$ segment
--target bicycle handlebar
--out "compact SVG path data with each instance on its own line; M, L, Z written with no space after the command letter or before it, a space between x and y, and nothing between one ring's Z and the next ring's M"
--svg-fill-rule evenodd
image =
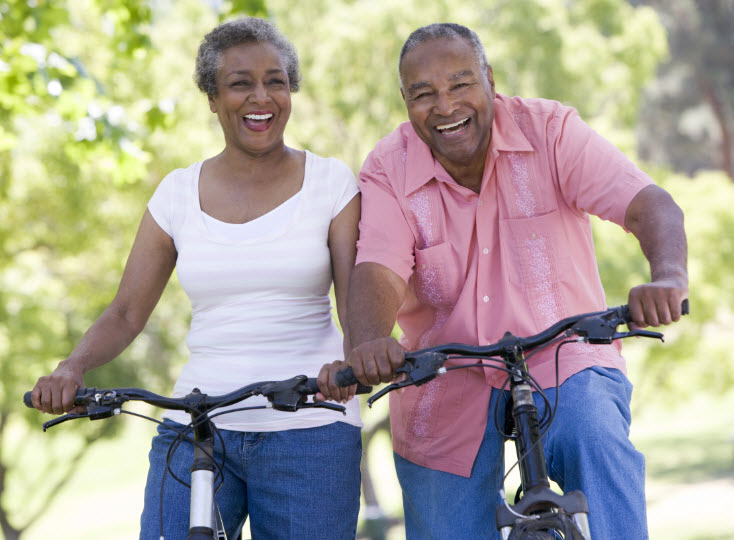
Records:
M293 412L305 406L328 408L344 412L344 407L326 402L314 403L306 403L306 396L319 393L317 379L300 375L287 380L258 382L248 385L227 394L216 396L203 395L197 388L183 398L170 398L139 388L122 388L98 389L93 387L77 389L74 405L84 405L88 411L84 414L68 414L44 424L44 429L70 419L85 418L92 420L106 418L115 414L126 401L141 401L161 408L173 410L183 410L196 413L206 413L216 408L237 403L253 396L260 395L266 397L274 409ZM30 390L24 394L23 403L28 407L33 408ZM372 392L372 387L359 384L356 393L363 394Z
M458 343L450 343L405 353L406 364L396 371L408 375L408 379L398 385L390 385L392 389L413 384L420 385L434 378L449 354L461 355L479 358L505 357L515 352L525 352L545 345L564 332L569 335L577 335L582 341L593 344L608 344L617 339L635 336L657 338L663 340L663 334L642 330L634 330L617 334L616 329L619 325L631 322L629 306L623 305L598 312L586 313L565 318L540 333L524 338L519 338L507 332L498 342L484 346L475 346ZM340 386L349 386L358 382L351 367L335 373L335 381ZM689 302L686 298L681 305L682 315L689 315ZM370 398L369 405L384 394L384 390ZM418 359L422 360L422 366L413 368L413 363ZM414 369L421 373L410 374Z

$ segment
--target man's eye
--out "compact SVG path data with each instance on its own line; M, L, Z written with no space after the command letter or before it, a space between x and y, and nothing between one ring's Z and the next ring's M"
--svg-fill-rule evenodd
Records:
M279 86L285 85L286 84L285 80L281 79L273 79L269 81L269 83L270 85Z
M431 94L428 92L424 92L416 95L414 97L415 100L419 100L429 96Z
M249 86L250 84L250 82L245 80L237 80L232 83L232 86Z

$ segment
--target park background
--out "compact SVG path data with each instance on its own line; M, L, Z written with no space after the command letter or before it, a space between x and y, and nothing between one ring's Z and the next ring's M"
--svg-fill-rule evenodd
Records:
M577 108L583 118L673 194L686 213L689 253L691 316L666 330L666 343L625 343L625 353L634 385L632 438L648 459L647 497L652 539L734 539L731 505L734 495L734 358L731 348L734 324L734 2L727 0L405 0L12 0L0 2L0 533L6 540L103 536L108 540L136 538L152 424L129 417L64 425L42 434L40 424L50 418L21 406L22 394L66 356L113 296L146 202L165 173L219 152L223 145L218 123L192 81L195 54L201 37L219 22L243 13L269 17L289 36L299 50L304 78L286 133L287 144L344 160L356 173L373 144L407 118L399 95L396 63L400 46L414 28L436 21L458 22L474 28L484 42L500 93L554 99ZM166 394L186 356L184 341L191 307L173 277L144 332L119 359L85 378L89 386L142 386ZM360 537L402 539L400 497L393 471L386 406L364 411L364 479ZM648 279L648 269L635 240L616 227L594 219L597 254L610 306L625 303L628 288Z

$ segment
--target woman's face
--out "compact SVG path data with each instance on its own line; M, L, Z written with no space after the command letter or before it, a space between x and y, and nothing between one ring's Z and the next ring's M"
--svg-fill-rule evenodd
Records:
M291 110L291 100L289 82L285 64L276 46L266 42L244 43L227 49L223 52L221 65L217 72L217 95L208 97L211 111L217 114L224 133L227 148L233 147L252 155L263 155L283 145L283 135Z

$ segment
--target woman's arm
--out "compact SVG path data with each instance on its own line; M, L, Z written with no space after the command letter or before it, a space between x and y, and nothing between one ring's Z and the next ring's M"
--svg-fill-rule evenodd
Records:
M328 235L328 243L331 255L331 262L337 313L344 337L343 344L345 359L351 350L349 329L347 319L347 296L350 276L355 264L356 254L356 244L358 236L358 225L360 217L360 195L356 194L331 222ZM344 388L337 386L333 379L333 374L346 364L340 361L323 367L319 376L319 387L329 386L328 398L344 402L354 396L356 387Z
M62 361L52 373L39 379L32 392L33 406L42 411L57 414L70 411L73 407L73 402L77 388L84 385L83 377L85 373L114 359L126 348L143 329L166 285L175 266L177 254L172 238L161 229L146 208L133 245L116 295L110 304L85 334L68 358Z

